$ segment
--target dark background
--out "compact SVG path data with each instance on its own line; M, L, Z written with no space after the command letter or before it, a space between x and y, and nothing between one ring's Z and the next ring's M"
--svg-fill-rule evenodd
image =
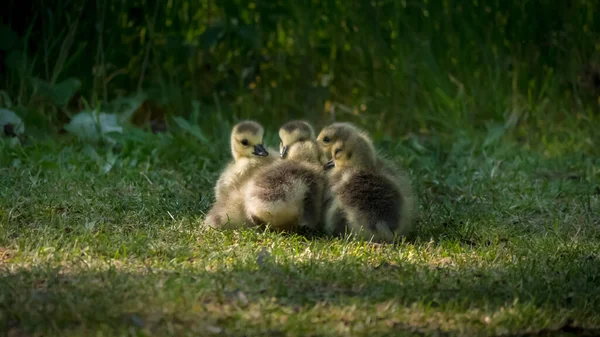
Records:
M197 124L210 135L215 124L229 124L241 118L252 118L272 126L291 118L307 118L319 126L334 119L351 120L370 129L376 139L403 135L408 131L431 130L479 129L495 120L524 134L543 128L538 121L547 120L558 123L585 114L597 115L600 90L599 50L600 9L597 1L395 1L389 0L355 1L328 0L274 1L212 0L124 1L5 1L0 28L0 89L28 125L60 129L77 111L145 94L131 121L160 132L173 125L170 116L182 116Z

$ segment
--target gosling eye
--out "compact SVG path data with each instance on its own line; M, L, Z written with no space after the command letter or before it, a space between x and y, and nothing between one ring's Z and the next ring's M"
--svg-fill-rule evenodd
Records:
M243 139L240 143L245 146L248 146L249 144L248 140L247 139Z
M306 138L301 138L297 141L302 142L306 141Z
M329 143L330 142L330 138L326 136L323 138L323 142L325 143Z
M343 149L338 149L340 148L336 149L334 153L335 155L339 154L342 150Z

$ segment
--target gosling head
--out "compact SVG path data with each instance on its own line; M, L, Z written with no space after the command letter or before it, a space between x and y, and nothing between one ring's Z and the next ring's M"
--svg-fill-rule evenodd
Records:
M352 135L357 134L361 134L364 132L354 125L350 123L344 122L338 122L330 125L322 129L317 138L317 141L323 150L327 157L327 159L332 159L332 146L339 140L345 141Z
M292 145L309 141L314 140L315 134L313 127L308 123L304 121L296 120L285 123L279 130L280 144L280 153L282 158L286 158L290 149Z
M350 168L370 170L375 168L376 164L376 155L370 143L363 137L358 134L354 134L344 140L340 139L334 143L331 149L331 154L332 158L324 167L325 171L334 168L337 170Z
M232 154L235 160L243 158L250 158L265 157L269 155L269 154L263 145L263 140L264 130L262 126L256 122L252 121L242 121L234 126L231 135L231 146Z

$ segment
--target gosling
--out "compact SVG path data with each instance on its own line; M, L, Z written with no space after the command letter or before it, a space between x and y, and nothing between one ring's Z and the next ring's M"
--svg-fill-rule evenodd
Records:
M372 140L367 132L348 122L336 122L322 129L317 138L317 141L323 150L328 160L332 159L332 154L331 147L339 140L345 141L353 135L357 135L364 139L372 151L376 154L377 168L379 172L394 176L401 180L405 181L406 178L397 166L390 160L376 151Z
M323 166L329 160L324 152L319 145L316 140L314 128L306 121L295 120L297 121L291 121L283 125L279 130L280 146L280 156L284 159L289 156L298 160L302 159L307 162L312 163L320 162ZM299 146L291 147L293 145L298 143ZM291 153L295 151L298 153Z
M242 121L233 127L230 139L233 159L223 171L215 186L215 202L205 219L205 225L216 228L235 228L249 223L245 217L243 191L251 178L259 169L278 160L277 156L269 156L269 152L263 146L264 129L259 123L252 121Z
M246 216L257 226L269 224L273 230L293 232L300 228L315 229L321 224L323 197L326 181L322 163L327 160L314 138L314 130L309 124L303 121L293 121L285 124L279 129L280 143L280 153L283 160L263 168L252 179L246 191Z
M396 237L406 235L410 232L412 225L413 208L412 193L409 185L402 185L394 178L377 170L377 164L376 155L371 144L363 137L358 134L352 134L344 140L337 140L331 148L332 152L332 159L325 165L331 187L327 197L327 208L325 216L325 231L330 234L337 235L349 234L378 242L392 242Z

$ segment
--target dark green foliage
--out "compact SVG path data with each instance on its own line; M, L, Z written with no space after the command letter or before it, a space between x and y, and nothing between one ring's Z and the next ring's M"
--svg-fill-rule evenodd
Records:
M70 2L55 0L51 4L35 1L31 5L11 0L9 6L15 15L8 18L0 30L1 47L13 50L6 53L5 69L10 75L2 79L12 97L19 96L19 104L29 104L30 81L21 77L37 77L54 84L72 77L82 81L81 93L93 106L142 89L165 106L167 115L189 116L193 102L216 109L202 109L205 121L220 122L224 119L253 117L277 124L290 118L305 117L323 123L333 118L352 119L362 124L375 126L376 136L394 135L413 127L449 129L469 123L482 128L488 119L508 123L511 128L542 118L561 120L578 114L596 113L600 78L598 41L594 38L600 31L598 2L588 0L563 2L539 1L514 2L500 1L358 1L344 2L336 0L268 1L229 0L217 1L106 1ZM547 99L564 101L564 106L548 105ZM51 109L46 113L65 114L62 110ZM14 43L15 30L20 40Z

